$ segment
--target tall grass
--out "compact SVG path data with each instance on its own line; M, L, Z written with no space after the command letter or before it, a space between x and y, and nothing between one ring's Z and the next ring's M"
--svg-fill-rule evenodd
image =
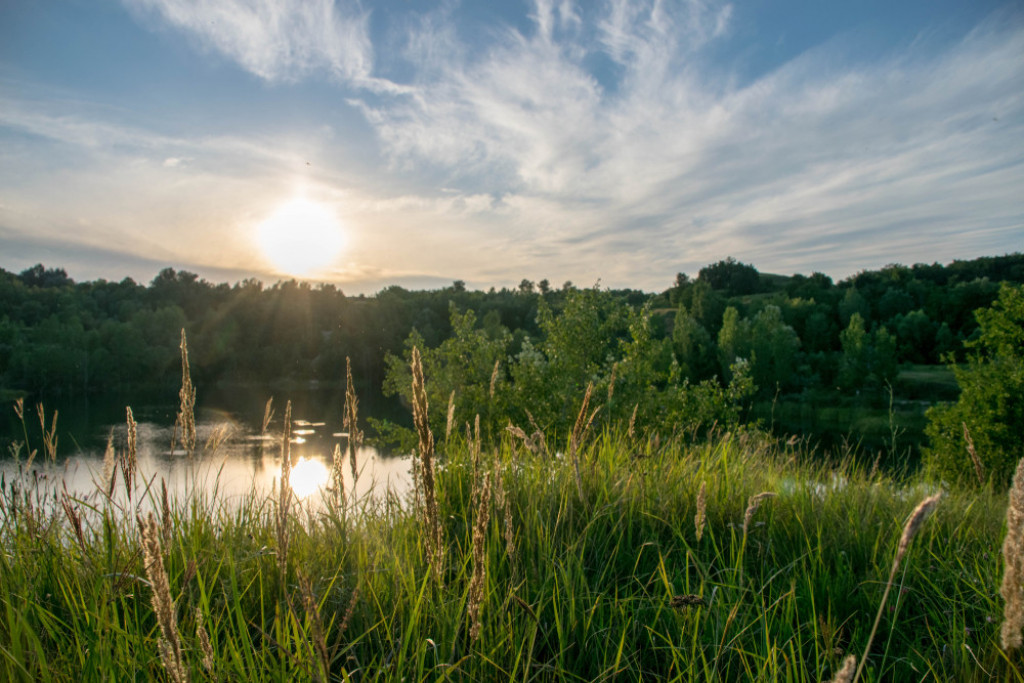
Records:
M110 483L105 474L95 495L76 499L38 485L29 469L4 483L0 495L0 680L55 681L129 680L362 681L418 680L627 681L846 680L860 661L859 681L1023 680L1021 655L1000 645L1000 556L1005 498L991 491L948 491L929 519L910 514L940 487L920 478L897 481L846 461L827 465L755 432L716 434L704 441L643 438L611 425L586 440L582 428L567 437L573 455L549 454L512 430L494 448L480 452L476 436L450 431L441 462L429 464L435 517L393 494L339 501L328 492L318 513L302 513L287 487L289 453L284 439L280 488L227 504L200 490L167 503L140 471L132 509L161 511L137 521L101 490ZM435 456L430 430L420 434L421 446ZM905 532L907 519L918 519L913 544ZM594 418L586 407L580 412L585 426Z

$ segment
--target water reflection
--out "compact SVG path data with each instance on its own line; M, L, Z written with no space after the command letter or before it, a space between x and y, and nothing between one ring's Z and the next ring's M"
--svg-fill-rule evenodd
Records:
M312 494L323 490L329 485L330 471L326 465L318 460L301 457L292 467L289 480L294 495L300 500L306 499Z
M158 492L162 481L174 496L183 501L198 497L211 503L231 506L250 494L266 495L273 491L280 477L282 450L282 424L273 425L268 433L243 423L223 411L204 411L197 424L197 455L191 460L174 439L174 430L165 413L155 414L137 411L137 453L139 480L143 489L148 484ZM294 495L306 504L317 505L330 484L331 458L336 444L345 453L347 440L340 430L341 424L296 420L290 447L292 462L290 481ZM94 495L104 479L104 450L109 435L118 451L126 447L127 427L123 424L103 427L87 439L77 438L78 451L50 463L37 458L31 467L38 475L39 486L66 487L70 495L83 498ZM382 454L370 446L357 449L358 480L354 481L348 461L341 469L346 498L383 497L389 490L402 496L411 485L409 457ZM10 480L18 475L19 464L10 458L0 461L0 474ZM124 488L118 474L118 488Z

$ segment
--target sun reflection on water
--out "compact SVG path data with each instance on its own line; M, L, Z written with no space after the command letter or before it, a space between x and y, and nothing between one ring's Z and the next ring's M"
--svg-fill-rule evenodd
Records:
M329 470L321 461L304 457L300 457L296 463L291 468L289 481L294 495L299 499L303 499L323 488L328 484Z

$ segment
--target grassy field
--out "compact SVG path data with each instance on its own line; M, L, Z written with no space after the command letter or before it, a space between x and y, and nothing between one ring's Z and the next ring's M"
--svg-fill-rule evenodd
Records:
M287 487L227 504L212 493L166 501L145 472L134 471L130 446L111 461L113 493L105 476L92 496L76 500L40 485L29 471L4 483L0 503L0 679L16 681L441 681L636 681L822 681L834 678L849 654L863 661L862 681L1023 680L1024 660L999 646L1005 493L947 490L920 475L900 481L845 461L829 463L755 432L718 433L698 442L630 436L624 424L621 430L548 436L550 450L509 434L492 450L461 436L439 437L433 487L421 462L417 494L403 500L387 495L352 501L328 491L316 505L296 504ZM908 516L922 500L940 492L944 494L911 543L894 574L893 565ZM288 482L288 459L283 457L281 481ZM437 498L431 520L428 488Z

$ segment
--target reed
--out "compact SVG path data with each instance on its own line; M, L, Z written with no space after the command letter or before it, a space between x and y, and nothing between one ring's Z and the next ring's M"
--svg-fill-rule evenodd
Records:
M196 627L196 638L199 645L199 651L201 655L201 665L206 672L212 674L214 669L215 653L208 633L203 622L203 617L202 610L196 606L194 616Z
M499 358L495 360L490 380L488 394L489 397L493 402L499 377L501 359Z
M901 562L906 554L913 539L917 534L926 518L937 505L942 496L941 492L923 499L910 514L904 526L888 578L864 652L851 682L856 682L864 668L869 656L871 647L889 595Z
M356 394L352 377L350 357L346 357L346 385L344 409L343 426L348 435L347 440L347 447L353 482L353 491L358 478L357 458L356 454L363 441L363 435L358 426L358 398Z
M1005 515L1006 523L1006 532L1002 547L1004 570L1000 593L1004 601L1003 619L1000 631L1000 639L1002 646L1005 650L1019 649L1022 644L1022 629L1024 629L1024 457L1018 463L1009 492Z
M436 578L440 578L443 555L442 537L435 488L434 451L434 439L429 427L428 414L428 404L425 388L421 358L418 348L413 347L411 364L414 420L419 442L419 457L424 503L424 519L427 553Z
M973 464L975 472L979 485L984 485L984 472L982 464L974 445L973 439L967 426L966 422L962 422L963 435L967 446L967 450Z
M163 563L163 552L160 539L162 534L152 512L147 517L138 521L144 553L146 574L152 590L152 605L160 630L159 649L162 662L172 683L188 683L189 677L183 654L178 628L175 603L171 595L169 579Z
M261 429L260 435L265 435L274 415L273 401L273 397L271 397L266 400Z
M487 562L488 553L487 536L492 490L490 471L485 471L480 480L476 506L476 519L473 526L472 539L472 556L473 570L468 592L467 620L470 624L470 639L476 641L480 636L482 625L480 615L486 592Z
M855 655L848 655L843 661L843 665L832 680L832 683L853 683L857 668L857 659Z
M126 448L122 453L121 464L122 473L127 497L131 502L137 468L137 425L134 419L133 413L131 407L126 407L126 428L127 433Z
M589 404L593 391L592 381L587 388L570 437L569 452L569 459L574 469L576 485L580 500L584 500L584 493L579 461L579 453L584 439L599 409L597 408L587 417Z
M280 476L278 484L278 493L276 523L277 552L278 570L282 578L287 572L290 539L289 521L291 516L292 500L292 491L290 482L291 464L291 402L287 401L285 409L281 450L281 463Z
M58 415L58 411L54 411L49 429L47 430L44 406L40 403L37 407L44 448L44 452L50 461L55 462L57 455L58 437L56 433Z
M195 412L196 391L191 380L186 333L183 327L181 331L180 352L181 350L182 378L181 387L179 391L179 409L176 422L176 432L180 430L182 444L190 458L194 455L197 438L195 420Z
M449 397L446 415L446 423L445 438L447 443L450 438L454 424L455 404L455 390L453 389Z
M706 481L702 481L698 493L696 503L696 511L694 519L696 540L700 542L703 536L706 520L706 505L707 501L706 494Z

